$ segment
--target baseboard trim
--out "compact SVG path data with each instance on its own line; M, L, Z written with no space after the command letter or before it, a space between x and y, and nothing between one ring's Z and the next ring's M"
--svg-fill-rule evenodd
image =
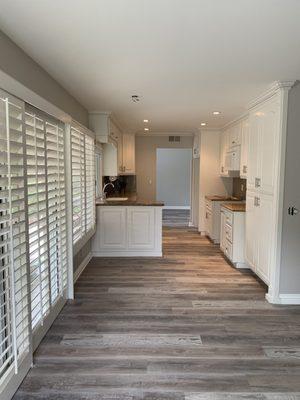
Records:
M81 274L84 270L87 265L92 258L92 253L90 252L84 259L80 264L79 266L74 273L74 282L75 284Z
M177 210L175 209L182 210L189 210L192 208L189 206L163 206L163 210Z
M160 251L144 251L140 252L134 251L118 251L120 252L114 251L111 252L107 251L103 251L99 252L93 252L92 255L94 257L158 257L162 258L162 252Z
M266 299L269 300L267 301L273 304L286 305L300 305L300 294L281 294L277 296L271 296L268 292L266 295Z

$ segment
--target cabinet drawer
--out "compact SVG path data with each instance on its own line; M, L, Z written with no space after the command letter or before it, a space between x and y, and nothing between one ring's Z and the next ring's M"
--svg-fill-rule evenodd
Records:
M230 242L231 244L232 242L233 237L232 230L232 226L227 224L226 224L224 229L225 231L225 236L226 240Z
M225 212L225 224L231 226L232 226L233 222L233 214L230 212Z
M231 261L232 257L232 243L227 240L225 240L224 247L224 253Z

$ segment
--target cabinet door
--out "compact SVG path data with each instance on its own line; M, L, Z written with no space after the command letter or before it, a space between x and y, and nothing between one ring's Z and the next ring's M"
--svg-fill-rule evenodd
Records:
M241 145L241 123L239 122L231 126L229 133L230 131L229 138L229 145L230 147L234 146Z
M249 138L248 145L249 143L248 152L248 161L247 184L247 190L255 190L256 186L256 181L260 176L259 161L261 157L260 154L261 150L260 143L260 139L262 127L262 113L258 112L254 112L250 114L249 121Z
M228 147L228 140L229 132L227 131L225 131L221 133L220 148L220 175L222 176L226 176L228 175L228 171L226 168L226 155Z
M256 231L258 247L258 256L256 272L265 283L268 284L270 280L270 271L271 263L272 249L274 245L274 234L273 207L273 196L265 195L259 195L258 197L257 216Z
M225 250L226 238L226 229L225 231L226 223L226 218L225 213L222 209L221 211L221 221L220 238L220 247L224 253Z
M257 262L257 237L259 228L257 222L257 213L255 203L255 198L257 197L255 192L249 192L248 190L246 201L246 229L245 252L245 258L250 267L255 271Z
M153 249L155 245L154 229L155 219L155 211L153 207L129 207L127 214L128 240L128 249L137 249Z
M120 174L123 172L123 136L121 132L118 132L117 142L118 150L118 170Z
M100 209L100 247L107 250L112 249L126 249L126 207L108 206L101 206Z
M241 149L240 170L240 177L244 179L247 179L248 159L249 138L249 123L248 119L242 121L241 130Z
M278 157L279 137L279 112L280 108L277 99L275 99L266 103L261 111L262 117L262 127L260 143L260 158L259 162L260 176L260 186L259 190L263 193L269 194L273 194L276 176L276 169Z
M123 134L123 173L128 174L134 174L135 172L135 136L131 134Z

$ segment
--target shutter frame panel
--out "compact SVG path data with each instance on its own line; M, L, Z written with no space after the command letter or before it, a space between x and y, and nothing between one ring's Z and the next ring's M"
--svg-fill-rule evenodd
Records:
M73 230L73 246L80 248L81 243L95 230L95 214L96 216L95 207L95 144L93 136L88 130L82 127L72 124L70 129L71 135L71 159L72 181Z
M0 287L1 291L0 302L0 381L13 370L17 375L19 365L30 350L30 314L28 302L29 291L27 257L28 253L26 233L27 225L25 197L26 187L25 152L24 119L24 103L10 95L0 89L0 135L1 139L0 172L0 213L1 217L0 228L0 244L1 248L0 273Z
M67 238L64 233L66 229L65 202L66 191L65 186L64 141L64 125L59 121L31 107L27 107L26 112L27 166L29 173L28 193L29 203L29 232L31 271L31 292L32 328L36 336L58 301L64 297L67 284L67 257L61 256L66 253Z

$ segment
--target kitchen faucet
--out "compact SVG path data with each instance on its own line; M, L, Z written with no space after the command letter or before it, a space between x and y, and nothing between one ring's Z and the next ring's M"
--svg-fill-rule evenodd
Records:
M107 201L106 200L106 194L105 189L109 186L111 185L114 189L114 184L111 182L107 183L103 186L102 192L100 197L100 201L103 202Z

